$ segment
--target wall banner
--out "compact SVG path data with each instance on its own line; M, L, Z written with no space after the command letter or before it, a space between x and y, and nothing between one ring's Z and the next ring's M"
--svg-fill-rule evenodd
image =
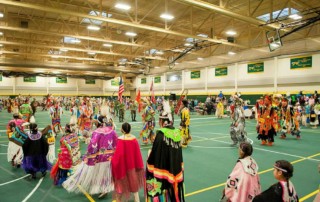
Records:
M141 78L141 84L146 84L147 83L147 79L145 78Z
M306 56L304 57L299 57L291 58L290 61L290 69L296 69L311 68L312 66L312 56Z
M161 76L156 76L158 77L154 77L154 83L161 83Z
M197 71L192 71L190 75L191 75L191 79L200 79L201 76L200 71L201 70Z
M228 74L228 67L216 67L215 70L215 75L216 77L221 76L227 76Z
M264 64L263 62L260 62L256 63L249 63L247 67L248 67L247 70L248 73L260 73L264 72Z
M65 83L63 84L67 83L67 77L56 77L56 83Z
M36 76L32 76L28 77L23 77L23 81L26 82L34 82L32 83L36 82Z

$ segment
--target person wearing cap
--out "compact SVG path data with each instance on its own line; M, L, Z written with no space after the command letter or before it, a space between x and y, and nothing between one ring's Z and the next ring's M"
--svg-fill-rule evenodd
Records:
M29 103L29 99L27 98L26 97L24 104L23 103L20 107L20 110L19 111L22 116L22 119L26 121L27 122L29 122L30 118L30 117L33 113L32 109Z
M266 190L264 191L253 199L253 202L279 202L285 201L283 202L298 202L299 200L298 196L293 184L290 180L290 179L293 175L294 168L293 167L291 163L285 160L279 160L275 162L273 174L275 179L279 181L278 182L274 184Z
M146 173L146 202L161 201L165 200L175 202L184 202L184 177L183 160L181 142L182 139L180 133L179 129L174 128L172 124L171 110L168 101L163 101L164 110L159 116L159 123L160 129L156 132L156 136L152 147L147 160Z
M131 113L131 117L132 121L136 121L136 113L138 106L136 102L132 100L130 100L130 105L129 106Z
M52 169L50 175L51 177L54 181L54 185L62 185L63 182L67 179L71 172L72 167L78 165L81 161L80 156L81 158L80 147L78 137L76 133L75 134L75 129L73 125L69 124L66 124L65 128L65 132L63 136L61 137L60 142L60 147L58 155L58 159L56 163Z
M189 130L190 122L190 112L188 106L188 101L186 100L182 100L183 106L181 110L181 118L180 127L182 139L182 145L183 147L187 147L187 146L192 139L190 133L190 128Z
M49 149L49 146L47 141L44 135L39 131L38 132L38 127L36 123L32 123L29 125L30 131L27 132L28 137L24 143L22 147L24 156L22 166L23 168L27 174L31 174L32 179L36 179L36 174L37 172L41 172L43 178L46 174L47 170L51 170L51 164L47 161L46 157L48 153Z
M273 107L272 106L272 99L271 95L264 95L263 105L259 107L259 114L257 131L258 133L258 139L261 140L261 144L264 145L269 144L267 145L272 146L274 142L274 136L276 135L276 131L274 126L275 124L276 117L276 113Z
M88 145L86 154L84 155L83 160L78 166L74 174L67 179L62 185L68 192L72 192L79 193L80 191L79 186L91 195L100 194L99 198L103 197L114 190L114 184L112 179L111 166L111 158L113 157L114 151L117 145L118 137L112 126L108 126L108 119L104 116L99 116L98 118L97 129L93 131L91 139Z

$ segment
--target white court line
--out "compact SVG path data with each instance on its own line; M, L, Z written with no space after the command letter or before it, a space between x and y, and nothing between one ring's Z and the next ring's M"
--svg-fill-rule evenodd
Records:
M8 153L0 153L0 155L6 155Z
M234 148L230 146L228 147L210 147L202 146L188 145L188 147L200 148L209 149L234 149Z
M33 194L38 188L42 182L44 178L42 177L39 181L35 188L29 193L29 195L21 202L26 202Z
M0 186L5 186L3 185L9 184L24 178L30 176L30 174L28 174L24 176L16 179L14 180L13 180L0 184Z
M287 153L274 151L265 149L263 149L255 147L254 150L267 151L265 152L275 153L288 156L294 157L302 159L311 160L320 162L320 160L311 158L306 158L302 156L295 155ZM230 144L230 142L228 142L217 140L211 140L214 141L223 143Z
M8 147L8 145L2 144L0 144L1 146L5 146Z

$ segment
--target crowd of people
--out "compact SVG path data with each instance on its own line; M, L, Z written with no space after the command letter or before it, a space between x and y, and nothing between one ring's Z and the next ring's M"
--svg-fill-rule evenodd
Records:
M3 102L8 111L14 115L7 125L7 132L9 140L8 151L8 161L15 167L22 167L31 179L35 179L39 171L44 178L48 170L55 186L62 186L69 192L79 193L83 190L93 195L98 194L101 199L107 194L113 192L113 198L117 201L128 201L132 194L135 202L140 201L138 193L140 189L144 189L146 201L172 201L183 202L185 193L184 184L184 169L182 151L192 140L190 129L190 111L192 111L192 101L182 100L180 104L175 105L173 101L167 101L163 98L157 98L158 107L147 98L137 102L128 98L123 102L86 97L80 98L54 97L48 94L43 105L35 100L29 104L30 97L17 97L12 104L12 99L7 99ZM265 201L299 201L298 196L290 179L293 175L293 166L286 160L276 161L274 165L274 177L279 182L262 192L258 172L258 165L252 157L253 147L248 140L245 126L244 103L239 93L230 97L228 106L224 106L225 98L221 91L217 100L216 114L218 118L223 118L224 107L229 107L231 122L230 130L231 146L239 147L239 158L227 181L223 192L222 201L252 201L256 202ZM306 117L306 124L316 121L311 114L317 114L316 118L320 119L320 110L319 97L316 93L310 97L306 96L301 93L299 97L274 95L266 95L257 101L255 108L258 138L262 145L273 145L274 137L277 132L281 133L281 138L285 138L288 133L300 140L300 128L299 124L303 122L303 115L309 116L309 122ZM130 110L131 121L136 121L137 110L142 113L142 127L140 135L143 144L151 144L153 148L149 151L145 167L141 156L140 147L137 139L131 132L131 125L125 121L125 110ZM40 131L33 117L38 106L44 106L43 110L49 111L52 123ZM70 121L64 128L61 124L61 118L64 108L71 111ZM174 128L174 117L173 110L179 105L180 122L178 128ZM115 129L114 119L119 116L119 122L124 122L121 127L122 135L118 135ZM88 144L85 154L81 154L79 144L80 140ZM157 110L159 114L159 129L155 132L155 114ZM60 148L56 153L55 147L56 141ZM211 98L205 102L212 102Z

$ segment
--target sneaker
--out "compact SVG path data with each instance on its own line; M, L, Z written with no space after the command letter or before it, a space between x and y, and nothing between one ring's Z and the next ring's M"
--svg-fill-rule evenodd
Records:
M261 145L266 145L266 140L262 140L261 143Z

